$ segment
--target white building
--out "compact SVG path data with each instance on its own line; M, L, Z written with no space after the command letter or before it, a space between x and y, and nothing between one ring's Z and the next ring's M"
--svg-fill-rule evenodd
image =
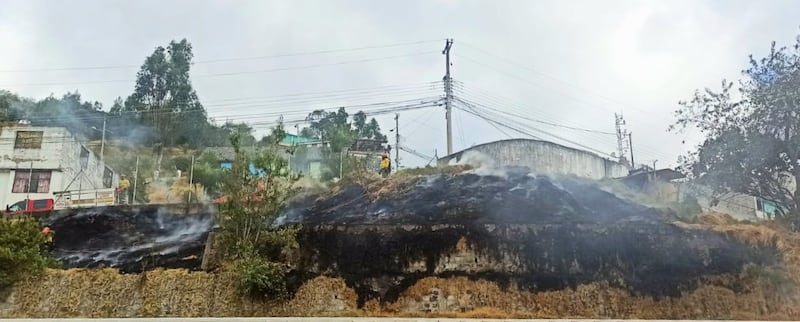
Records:
M116 187L118 180L118 174L108 167L76 137L65 128L59 127L37 127L21 124L0 127L0 205L10 205L25 199L43 199L54 198L54 193L68 191L74 192Z

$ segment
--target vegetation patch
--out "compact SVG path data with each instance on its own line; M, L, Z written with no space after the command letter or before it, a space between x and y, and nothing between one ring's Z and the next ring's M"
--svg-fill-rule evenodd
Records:
M43 235L40 231L39 222L31 218L21 218L19 219L0 219L0 292L6 289L21 279L42 272L45 268L54 263L49 257L44 247L45 239Z

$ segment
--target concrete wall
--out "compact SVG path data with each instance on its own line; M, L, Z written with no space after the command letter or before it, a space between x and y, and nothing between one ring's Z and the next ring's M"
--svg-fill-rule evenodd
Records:
M628 175L628 167L615 161L610 160L589 152L576 149L545 141L526 139L512 139L481 144L439 159L439 164L446 164L453 160L460 160L465 153L471 151L478 152L489 157L499 166L527 166L534 172L548 174L573 175L580 177L595 179L622 177Z
M103 176L106 165L90 149L87 164L83 167L80 156L83 145L77 138L64 128L56 127L38 127L22 125L0 127L0 205L9 205L27 198L35 199L52 198L54 192L69 190L91 190L104 188L103 181ZM47 193L12 193L15 173L21 171L30 171L35 170L47 170L51 171L50 187ZM23 149L15 148L15 143L17 131L43 131L42 144L40 149ZM114 171L111 188L118 184L118 175Z
M757 204L757 197L745 194L732 192L724 194L714 198L714 194L712 189L704 186L682 182L679 189L681 201L688 196L695 197L704 212L714 212L726 214L737 220L743 220L754 221L768 219L771 215L759 210Z

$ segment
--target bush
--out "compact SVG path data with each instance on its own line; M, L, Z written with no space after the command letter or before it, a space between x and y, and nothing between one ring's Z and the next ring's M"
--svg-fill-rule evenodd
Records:
M237 287L242 294L252 296L269 296L282 297L287 294L287 290L285 280L285 272L280 263L272 262L256 255L252 257L239 259L235 263L235 268Z
M45 241L44 236L41 234L38 221L30 218L24 218L22 219L0 219L0 290L9 287L22 278L40 272L52 262L44 252L42 248Z
M188 174L191 169L191 164L192 162L190 158L182 156L177 156L179 157L175 157L171 160L173 164L176 169Z
M679 217L686 219L691 219L702 213L702 208L696 198L688 194L682 201L676 203L674 207L676 212Z

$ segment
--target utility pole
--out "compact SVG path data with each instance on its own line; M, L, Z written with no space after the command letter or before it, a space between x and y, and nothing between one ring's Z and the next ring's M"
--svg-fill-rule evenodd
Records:
M101 140L100 159L102 161L104 161L104 146L105 142L106 126L106 118L105 115L103 120L102 135Z
M399 139L400 141L399 126L399 113L396 113L395 118L395 124L396 122L395 131L395 171L399 170L400 164L399 152L400 150Z
M447 154L450 155L453 153L452 138L452 108L451 104L452 100L452 82L450 72L450 51L453 44L453 39L451 38L446 39L446 44L442 54L446 56L446 73L444 78L445 100L446 116Z
M626 155L629 148L628 145L628 140L625 139L628 135L627 130L623 127L626 123L621 113L619 114L615 113L615 125L617 140L618 157L620 162L625 163L627 162Z
M136 159L135 169L134 172L134 184L132 196L132 203L135 203L137 184L138 184L138 180L139 160L139 156L137 156Z
M191 160L190 175L189 181L189 185L190 189L188 199L188 203L192 203L192 193L195 192L195 188L193 182L193 171L194 169L195 157L193 153Z
M632 137L632 132L630 132L628 133L629 145L630 153L631 167L632 167L631 169L635 170L634 154L633 150Z

